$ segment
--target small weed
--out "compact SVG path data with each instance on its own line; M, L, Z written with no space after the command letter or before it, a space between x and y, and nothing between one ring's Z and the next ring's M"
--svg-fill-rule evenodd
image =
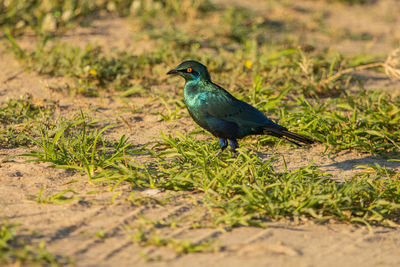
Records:
M66 258L61 258L50 253L46 250L43 243L37 246L32 244L30 240L27 239L27 234L15 224L8 223L7 221L0 222L0 263L8 265L34 265L57 266L64 265L71 262L71 260Z
M173 103L175 110L171 109L169 104L163 99L161 97L160 101L164 106L167 111L167 113L166 114L160 113L161 119L168 122L173 120L178 119L182 116L180 112L182 110L185 108L184 103L182 103L182 101Z
M67 76L75 78L75 84L72 88L70 84L68 88L79 94L87 96L99 96L99 90L109 90L124 91L128 94L145 95L146 90L137 84L132 82L134 79L138 80L143 78L142 73L149 70L152 65L161 63L161 59L158 55L138 56L134 56L127 52L118 52L114 55L110 56L104 56L101 48L97 46L93 46L89 45L85 48L75 47L62 43L46 48L45 43L48 41L45 38L35 51L28 51L22 50L16 42L12 42L13 51L32 69L43 75L60 76Z
M106 233L104 233L103 229L99 229L95 234L96 237L102 240L104 240L110 236Z
M61 123L51 132L47 127L41 127L41 138L31 138L32 142L37 145L40 149L33 149L24 156L32 158L32 161L39 161L50 162L54 164L53 166L59 168L72 169L84 172L92 178L97 171L103 170L111 167L117 164L124 164L125 160L125 156L131 146L123 135L118 142L111 144L103 138L103 133L113 126L109 125L101 129L91 129L91 124L83 114L74 120Z
M69 188L61 191L51 196L45 197L43 195L43 187L41 187L40 191L37 197L31 195L29 198L32 200L36 199L38 204L62 204L77 200L77 198L73 198L73 195L78 194L71 188ZM72 193L72 196L64 196L69 193Z
M140 228L135 229L132 238L133 242L138 244L144 247L146 246L150 246L167 247L174 250L178 254L196 253L197 252L212 251L212 247L211 247L214 242L209 242L195 243L189 240L179 240L175 238L165 237L159 236L154 230L146 230L142 227L138 227Z
M20 99L11 99L0 104L0 145L4 147L9 147L27 145L31 142L26 136L27 132L34 136L34 131L31 127L34 122L48 119L54 110L54 105L50 105L42 107L33 104L30 98L22 98Z

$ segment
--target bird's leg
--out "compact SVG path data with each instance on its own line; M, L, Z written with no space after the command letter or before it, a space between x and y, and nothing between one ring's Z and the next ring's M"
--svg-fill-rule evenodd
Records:
M225 150L227 148L228 144L227 139L219 138L219 145L221 149L221 151Z
M239 148L239 145L236 139L229 139L229 143L231 152L234 152L232 153L236 154L236 149Z
M219 152L208 161L208 164L221 154L228 146L228 143L227 139L219 138L219 145L221 149Z
M228 147L228 143L227 139L221 138L219 138L219 145L221 149L216 155L215 157L217 157Z

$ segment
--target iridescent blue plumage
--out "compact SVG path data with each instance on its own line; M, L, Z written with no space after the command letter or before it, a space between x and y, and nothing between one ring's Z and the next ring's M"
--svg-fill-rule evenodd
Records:
M200 63L195 61L186 61L167 73L179 75L185 79L184 94L184 101L191 116L196 123L220 139L219 143L222 151L228 146L228 139L233 152L239 147L237 140L249 135L256 135L267 134L281 138L284 138L293 143L300 146L295 140L303 143L310 144L314 142L305 137L289 132L286 128L275 123L269 119L261 112L247 103L237 99L224 89L212 82L210 76L206 67Z

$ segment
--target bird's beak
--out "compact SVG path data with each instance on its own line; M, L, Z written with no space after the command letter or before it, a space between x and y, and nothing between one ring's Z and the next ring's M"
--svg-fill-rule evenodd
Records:
M173 69L169 71L168 70L167 75L175 74L178 74L178 71L175 69Z

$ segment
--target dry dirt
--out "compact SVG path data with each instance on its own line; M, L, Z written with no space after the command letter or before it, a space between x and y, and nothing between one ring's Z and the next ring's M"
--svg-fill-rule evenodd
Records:
M201 194L191 193L162 192L151 190L135 193L161 199L168 197L173 199L166 206L160 206L150 202L133 205L125 199L130 196L131 188L127 185L119 187L120 194L111 202L115 192L109 192L108 186L90 183L87 178L67 171L48 168L46 164L26 163L23 158L17 157L0 164L0 215L40 234L34 242L44 241L49 251L56 254L72 257L77 266L290 266L400 266L400 229L374 227L372 233L366 227L332 223L320 225L309 222L271 222L266 229L250 227L241 227L228 231L220 229L190 229L184 222L187 217L202 216L202 210L192 204L194 200L201 201ZM82 109L96 116L118 121L121 117L129 123L121 127L115 137L125 134L137 145L159 137L159 132L186 132L195 128L190 120L183 118L170 123L159 121L159 115L142 115L136 118L126 109L136 105L152 105L149 99L141 98L133 99L128 104L108 95L97 98L76 97L50 90L52 86L61 85L69 81L65 78L49 78L27 71L8 53L0 52L0 101L30 94L35 102L49 99L57 101L63 114L71 114ZM329 35L313 34L304 37L307 41L348 53L367 51L389 53L394 47L394 42L400 40L399 16L400 4L396 1L382 1L378 5L349 7L338 4L324 5L317 1L299 1L289 16L307 23L312 23L312 17L321 14L328 17L327 28L332 28L332 32L348 29L355 33L369 33L375 38L369 43L359 41L331 42ZM331 156L323 154L324 145L317 145L307 150L280 151L285 157L289 168L305 166L312 162L340 179L344 179L359 171L357 165L377 163L399 169L399 164L369 155L347 151ZM128 225L134 228L142 221L142 216L154 220L172 217L181 222L177 228L166 227L157 229L162 236L197 241L217 239L218 251L177 256L170 248L141 247L131 241ZM93 23L92 27L77 30L62 37L65 41L77 44L95 42L109 50L113 47L130 48L135 34L131 24L120 18L103 18ZM60 205L40 204L29 199L30 194L37 196L42 186L47 196L72 186L82 200ZM268 14L273 20L283 20L287 14L271 7L268 1L218 0L221 4L229 5L233 3L255 9L261 14ZM363 72L370 87L382 87L389 90L398 90L399 84L375 73ZM0 149L0 160L23 153L23 149ZM273 155L273 151L266 149L260 153L265 159ZM101 230L107 238L101 239L95 235ZM162 258L156 261L146 261L146 258ZM67 184L76 178L76 183ZM161 86L164 91L170 88Z

